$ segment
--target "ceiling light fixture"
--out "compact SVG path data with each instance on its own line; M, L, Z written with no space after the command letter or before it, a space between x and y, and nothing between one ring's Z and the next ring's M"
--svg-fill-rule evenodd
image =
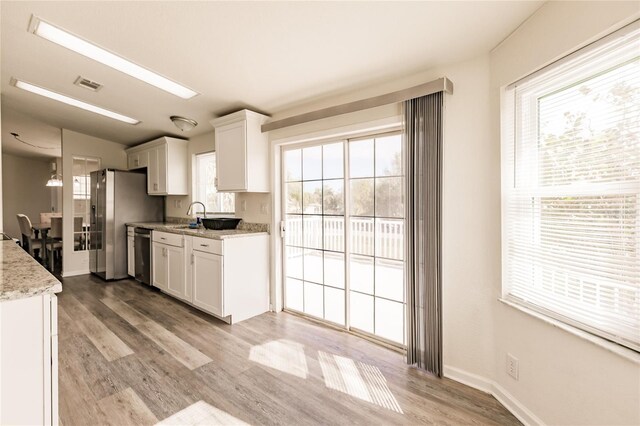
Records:
M170 118L174 125L183 132L192 130L193 128L197 126L198 123L194 120L179 116L171 116Z
M189 99L199 94L198 93L182 85L168 79L160 75L106 50L80 38L41 19L32 14L29 31L41 37L73 51L110 67L184 99Z
M16 87L60 102L98 114L133 125L140 123L140 121L136 119L96 106L67 96L23 81L12 78L11 80L11 84Z

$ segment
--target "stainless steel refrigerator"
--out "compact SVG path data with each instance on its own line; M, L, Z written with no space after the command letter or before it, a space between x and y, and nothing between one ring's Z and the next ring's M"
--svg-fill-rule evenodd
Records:
M164 197L158 196L151 196L147 194L146 174L142 173L105 169L90 173L91 181L91 212L89 232L90 271L106 280L127 278L127 235L126 224L133 222L161 222L164 218Z

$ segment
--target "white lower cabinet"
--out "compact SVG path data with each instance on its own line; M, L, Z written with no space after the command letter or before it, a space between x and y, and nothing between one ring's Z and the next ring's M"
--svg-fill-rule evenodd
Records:
M0 302L0 333L2 340L0 351L0 425L58 425L58 346L57 297L53 294L44 294L20 299Z
M184 238L178 235L153 231L152 237L152 282L154 286L177 298L186 299L190 293L187 288L186 270Z
M167 279L166 292L180 299L186 299L187 295L185 271L185 251L184 247L166 246L165 251L166 255L167 273Z
M193 250L192 257L193 304L198 307L217 316L224 317L223 294L223 257L220 255Z
M204 311L212 314L230 323L238 322L269 311L269 261L268 246L269 236L264 234L219 240L153 231L152 239L152 282L155 287Z
M168 262L166 259L166 255L165 251L166 245L160 243L152 242L152 285L166 291L168 287L167 283L168 281Z

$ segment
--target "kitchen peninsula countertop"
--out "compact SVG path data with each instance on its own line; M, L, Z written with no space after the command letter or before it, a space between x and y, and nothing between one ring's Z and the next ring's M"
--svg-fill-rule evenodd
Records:
M155 222L127 223L126 226L141 227L158 231L200 237L221 240L231 238L245 237L259 235L268 235L269 233L263 229L269 225L245 223L241 223L237 229L225 230L213 230L201 228L195 229L190 229L187 224L181 223Z
M20 299L50 293L57 293L62 291L62 284L48 271L24 250L12 240L0 241L0 301L4 301Z

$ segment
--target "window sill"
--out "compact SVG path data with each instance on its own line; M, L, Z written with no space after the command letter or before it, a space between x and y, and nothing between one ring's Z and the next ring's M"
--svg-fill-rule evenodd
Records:
M618 355L636 364L640 365L640 353L625 347L572 326L555 319L542 314L512 301L500 297L498 300L508 306L538 319L546 323L563 330L573 335L588 341L608 351Z

